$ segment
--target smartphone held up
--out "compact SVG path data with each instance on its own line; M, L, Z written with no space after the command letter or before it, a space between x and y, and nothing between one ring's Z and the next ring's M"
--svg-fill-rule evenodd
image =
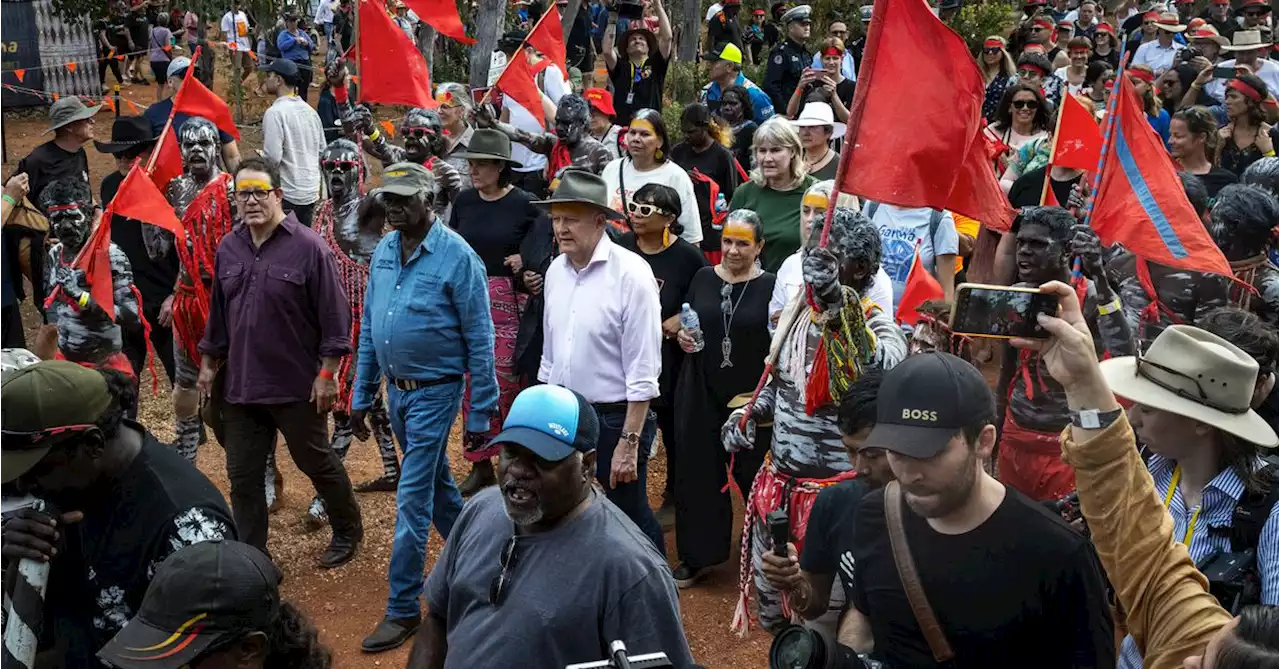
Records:
M954 333L977 337L1000 338L1021 338L1044 339L1049 337L1049 333L1040 325L1037 316L1042 313L1056 317L1058 309L1057 295L1042 293L1038 288L998 286L981 284L963 283L957 287L950 325Z

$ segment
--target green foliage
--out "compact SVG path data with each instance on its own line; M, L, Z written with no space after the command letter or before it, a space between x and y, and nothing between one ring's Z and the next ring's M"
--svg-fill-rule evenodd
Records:
M971 52L976 56L981 50L986 37L992 35L1007 36L1012 30L1016 22L1016 15L1012 5L1000 0L993 0L964 5L949 21L949 26L964 38Z

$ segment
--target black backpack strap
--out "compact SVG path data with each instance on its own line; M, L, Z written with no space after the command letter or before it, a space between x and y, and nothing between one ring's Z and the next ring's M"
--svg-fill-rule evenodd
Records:
M936 258L937 250L936 235L942 220L945 213L940 210L932 209L930 213L929 226L929 236L930 244L934 251Z
M1278 500L1277 477L1277 466L1269 463L1258 474L1263 484L1262 489L1256 492L1245 491L1233 512L1232 521L1229 531L1232 552L1240 552L1257 548L1263 528L1269 517L1271 509L1275 506Z
M873 219L879 206L879 203L875 201L867 201L865 209L865 214L868 219Z

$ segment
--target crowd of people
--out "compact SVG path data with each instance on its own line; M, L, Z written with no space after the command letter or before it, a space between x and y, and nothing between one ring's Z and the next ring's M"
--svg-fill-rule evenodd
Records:
M662 652L678 668L695 662L681 622L680 593L738 562L734 631L758 624L780 641L798 624L829 640L846 667L1007 666L1248 669L1279 661L1280 506L1277 502L1279 273L1277 267L1276 65L1269 4L1212 0L1197 17L1190 3L1028 0L1011 33L986 37L976 57L993 151L990 167L1018 216L1005 234L954 212L859 200L837 183L872 6L830 20L819 38L809 5L716 3L706 11L705 84L695 102L668 102L676 32L663 4L584 3L569 32L570 76L553 65L537 75L538 109L452 81L434 86L435 108L409 108L384 127L382 110L357 102L348 0L282 9L270 38L234 1L215 39L236 45L230 78L252 80L274 101L262 117L263 149L252 156L211 119L170 112L186 75L213 81L213 60L173 54L208 39L199 15L151 11L145 0L95 25L107 72L140 43L133 22L148 28L157 100L142 117L117 116L107 142L95 140L95 107L68 96L49 107L51 139L25 157L4 184L3 479L5 496L35 495L53 508L5 513L5 570L25 560L52 563L38 665L326 667L333 661L304 613L280 597L267 520L280 501L279 442L316 490L303 526L332 533L317 568L338 569L360 553L366 523L356 494L394 492L396 507L384 617L370 622L360 650L375 654L413 642L408 667L560 666L609 658L616 640L632 654ZM1103 242L1087 222L1090 178L1050 162L1058 113L1070 96L1100 119L1122 70L1178 170L1186 198L1229 263L1233 277L1164 266ZM1046 339L988 340L952 331L946 317L964 281L1036 289L1057 299L1057 316L1039 316ZM138 158L146 163L171 119L184 167L164 190L187 238L140 219L100 220ZM173 445L136 421L140 383L152 357L172 384ZM354 484L343 464L354 442L372 437L383 472ZM194 465L209 432L226 453L227 499ZM105 263L89 273L79 258L100 225L111 225ZM498 41L506 60L543 58L519 28ZM933 277L940 300L908 306L913 270ZM85 146L115 158L95 198ZM649 462L666 457L666 486L657 509L649 502ZM455 482L447 452L456 420L469 473ZM28 283L42 323L28 343L20 308ZM412 39L421 23L398 1L386 9ZM517 6L524 25L569 3ZM276 49L247 57L255 32ZM446 543L434 560L427 548L432 526ZM679 104L678 135L661 111ZM743 72L763 63L760 84Z

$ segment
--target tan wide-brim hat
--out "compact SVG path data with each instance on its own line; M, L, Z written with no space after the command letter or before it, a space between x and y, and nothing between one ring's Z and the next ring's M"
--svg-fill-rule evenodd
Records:
M1181 33L1185 31L1188 26L1181 24L1176 13L1166 12L1160 15L1155 25L1159 29L1174 33Z
M1266 48L1270 46L1262 40L1260 31L1254 30L1238 30L1233 34L1231 44L1222 46L1220 50L1227 51L1242 51Z
M1250 408L1259 368L1256 360L1224 339L1196 327L1174 324L1161 332L1144 355L1115 358L1100 362L1102 371L1110 389L1117 395L1154 409L1193 419L1265 448L1275 448L1280 438L1267 422Z

